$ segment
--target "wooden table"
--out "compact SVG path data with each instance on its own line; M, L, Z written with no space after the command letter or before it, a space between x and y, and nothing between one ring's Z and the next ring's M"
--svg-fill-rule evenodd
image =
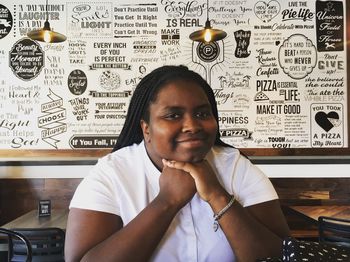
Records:
M51 209L51 215L46 217L38 217L38 211L35 209L13 220L6 224L1 226L2 227L7 229L16 228L36 228L55 227L62 228L65 232L69 210L67 209ZM7 242L2 244L0 240L0 260L7 258L8 246Z
M350 219L350 206L339 205L317 206L285 206L287 213L290 217L294 223L291 229L291 236L302 239L307 240L317 241L319 232L318 231L318 217L321 216L337 217L341 218Z
M288 207L303 216L314 221L318 221L318 217L321 216L335 217L338 218L349 219L350 221L350 206L330 205L328 206L290 206Z
M67 221L69 209L52 209L51 212L51 216L43 217L38 217L38 212L37 210L33 210L29 212L2 226L1 227L9 229L14 228L36 228L53 227L57 227L62 229L65 230L66 228Z

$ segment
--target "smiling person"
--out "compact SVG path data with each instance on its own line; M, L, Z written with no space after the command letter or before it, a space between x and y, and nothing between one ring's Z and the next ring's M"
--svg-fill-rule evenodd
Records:
M211 88L201 76L184 66L163 66L153 71L142 79L136 88L131 100L125 122L113 152L100 159L91 172L79 185L71 202L66 235L65 257L67 261L155 261L159 262L192 261L240 261L247 262L266 257L280 257L282 252L282 238L289 236L289 230L279 204L277 195L268 178L236 149L220 140L216 102Z

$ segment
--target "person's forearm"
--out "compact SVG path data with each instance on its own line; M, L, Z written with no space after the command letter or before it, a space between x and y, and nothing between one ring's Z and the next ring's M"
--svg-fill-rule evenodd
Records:
M169 206L157 197L139 214L123 228L87 252L81 261L97 261L103 257L103 261L134 261L132 262L141 261L147 261L152 255L158 244L162 238L179 209L179 208Z
M220 219L219 222L221 228L225 234L238 260L246 262L255 261L259 258L273 257L280 257L282 252L282 239L275 234L262 224L257 221L252 215L236 201L226 212ZM225 207L230 199L228 194L218 198L210 204L215 214L219 212L224 207Z

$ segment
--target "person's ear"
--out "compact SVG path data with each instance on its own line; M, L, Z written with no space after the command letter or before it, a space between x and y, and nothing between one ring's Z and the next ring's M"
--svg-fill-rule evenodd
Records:
M149 125L146 121L142 119L140 122L141 127L143 134L143 135L145 142L149 143L150 141L149 126Z

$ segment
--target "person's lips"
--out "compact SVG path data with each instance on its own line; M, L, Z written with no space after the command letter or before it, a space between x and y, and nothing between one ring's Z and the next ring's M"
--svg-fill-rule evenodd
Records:
M182 138L178 139L177 142L178 143L186 146L193 147L203 146L205 143L205 138L202 136L191 136L193 137Z

